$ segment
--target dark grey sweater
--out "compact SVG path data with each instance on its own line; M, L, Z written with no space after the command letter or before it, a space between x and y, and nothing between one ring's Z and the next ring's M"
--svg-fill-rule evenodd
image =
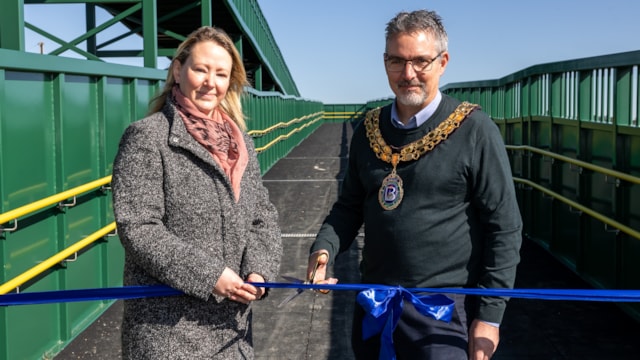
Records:
M348 248L364 222L365 237L361 272L362 282L415 287L462 287L513 288L521 241L521 220L510 168L503 141L496 124L484 113L476 109L448 138L416 161L401 162L396 171L403 180L404 198L395 210L385 210L378 204L378 194L382 181L391 171L391 165L378 159L371 149L362 124L354 131L350 149L348 170L338 199L322 226L311 251L324 248L330 251L333 260L338 253ZM445 95L443 100L433 116L416 129L406 130L394 128L390 121L391 105L383 108L380 117L380 129L387 144L399 147L421 138L447 118L460 102ZM485 321L500 322L506 305L506 299L482 297L477 311L470 315Z

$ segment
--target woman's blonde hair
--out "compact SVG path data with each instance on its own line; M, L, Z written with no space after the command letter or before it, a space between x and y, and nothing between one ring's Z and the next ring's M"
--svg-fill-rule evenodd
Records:
M220 104L221 109L232 119L233 119L240 129L246 130L245 116L242 110L241 97L244 91L244 87L248 85L246 73L241 57L233 42L227 34L221 29L215 27L203 26L191 33L179 46L168 70L166 82L161 93L150 101L150 113L154 113L160 111L164 106L168 95L176 83L173 73L173 69L177 63L184 64L191 54L191 51L194 45L201 42L212 41L225 49L230 55L232 59L232 68L230 78L230 86L224 98Z

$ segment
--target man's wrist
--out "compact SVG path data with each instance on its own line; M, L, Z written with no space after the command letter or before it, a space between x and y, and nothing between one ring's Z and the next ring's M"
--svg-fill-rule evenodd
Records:
M479 320L480 321L487 324L492 326L498 328L500 327L500 323L491 322L487 321Z

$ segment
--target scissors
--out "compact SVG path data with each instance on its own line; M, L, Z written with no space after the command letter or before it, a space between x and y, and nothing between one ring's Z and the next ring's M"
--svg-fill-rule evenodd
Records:
M311 274L308 279L304 281L294 278L286 276L281 276L284 278L294 283L308 284L312 284L315 277L316 272L320 265L319 261L321 256L327 256L327 253L322 253L317 256L316 263ZM300 288L296 289L279 304L278 307L281 307L290 302L295 298L304 292L305 289ZM326 291L319 291L325 294L329 292L325 290Z

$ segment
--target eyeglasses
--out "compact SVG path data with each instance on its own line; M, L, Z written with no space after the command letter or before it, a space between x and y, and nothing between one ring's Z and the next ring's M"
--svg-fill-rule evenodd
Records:
M426 59L422 57L419 57L411 59L406 59L395 56L391 56L386 53L384 54L384 58L386 69L391 72L398 72L403 71L406 67L406 63L411 63L412 68L416 72L423 72L430 71L432 67L434 61L441 56L444 52L441 52L432 59Z

